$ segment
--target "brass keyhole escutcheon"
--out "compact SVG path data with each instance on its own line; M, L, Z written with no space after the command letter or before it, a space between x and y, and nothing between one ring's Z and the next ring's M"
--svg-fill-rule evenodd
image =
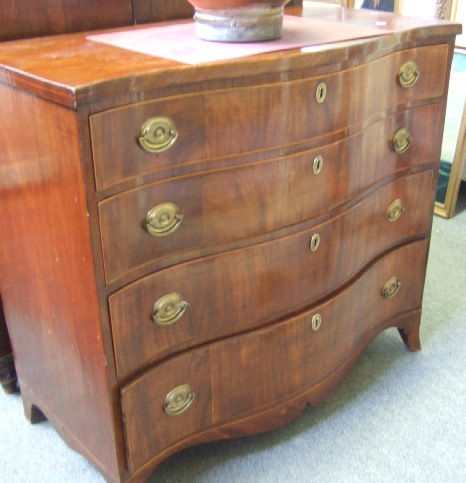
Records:
M167 414L173 416L179 415L185 412L191 405L195 398L195 394L193 388L187 384L183 384L176 387L169 392L165 398L164 409Z
M412 143L412 136L407 128L402 128L397 130L393 136L392 143L394 151L398 154L403 154L408 150Z
M395 199L389 206L387 210L387 218L389 222L393 222L399 219L399 218L402 214L404 211L404 204L402 200L400 199Z
M322 323L322 319L321 314L316 314L312 317L311 322L311 326L313 331L318 331L320 328Z
M404 63L400 68L398 79L400 84L404 88L408 88L412 87L416 83L420 76L420 72L415 62L411 61L407 61L409 62Z
M174 144L178 137L178 133L174 121L167 117L153 117L144 122L140 131L139 142L142 148L148 152L153 153L160 153L166 151Z
M321 172L323 165L324 160L322 155L318 155L314 160L313 165L313 173L317 175L318 174Z
M163 296L154 304L152 317L155 323L162 326L167 326L172 324L179 320L184 314L189 305L188 302L184 301L182 296L176 293L171 293Z
M394 297L399 291L401 286L401 282L396 276L392 276L385 284L382 290L382 294L385 299L390 299Z
M143 224L146 230L152 235L158 237L163 237L169 235L178 229L183 219L183 216L180 212L179 208L174 204L170 202L165 202L154 207L149 211L144 219L144 223Z
M309 245L309 247L312 252L316 252L319 247L320 243L320 235L317 233L315 233L311 238Z
M323 103L325 101L327 93L327 87L325 83L326 82L322 82L318 84L316 91L316 99L319 104Z

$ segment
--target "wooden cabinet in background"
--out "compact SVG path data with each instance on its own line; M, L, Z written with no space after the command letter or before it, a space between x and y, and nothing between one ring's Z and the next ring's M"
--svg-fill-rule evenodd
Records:
M171 20L192 17L195 11L188 0L14 0L0 0L0 41L91 30ZM302 0L290 0L289 6L302 6Z
M308 403L319 404L342 380L370 341L387 327L397 327L409 350L420 349L419 327L451 56L458 25L406 19L358 10L341 17L340 9L289 9L290 13L371 26L376 18L389 23L396 32L365 39L325 45L308 52L297 49L222 62L193 66L95 43L78 34L14 42L0 48L0 173L0 206L5 230L0 231L0 286L26 413L33 422L45 415L70 446L88 456L109 481L142 481L165 457L192 444L267 431L296 417Z

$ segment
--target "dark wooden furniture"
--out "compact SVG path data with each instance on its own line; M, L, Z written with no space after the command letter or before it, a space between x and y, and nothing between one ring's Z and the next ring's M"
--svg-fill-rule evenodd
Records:
M193 10L187 0L41 0L16 0L12 2L8 0L0 0L0 40L7 40L65 33L130 25L134 23L142 23L188 17L192 16Z
M0 0L0 41L4 41L49 35L68 33L86 30L97 29L183 18L190 18L193 14L193 7L185 0L109 0L59 0L17 0L13 2L5 0ZM15 392L17 388L14 363L4 315L0 305L0 382L7 393ZM289 5L301 5L303 0L292 0Z
M194 67L89 41L84 33L14 42L0 48L0 173L0 204L3 222L9 229L0 232L0 286L26 413L33 422L46 415L70 446L88 456L109 481L140 481L148 476L163 458L191 444L267 431L296 417L308 403L318 404L340 383L369 342L384 329L396 326L409 349L418 351L421 307L450 65L457 25L398 18L381 12L377 18L395 29L395 33L362 40L326 45L308 52L298 49ZM374 24L374 13L312 8L312 15L328 20ZM288 12L306 15L311 11L298 8Z
M0 0L0 41L24 38L115 27L192 17L194 11L187 0L14 0ZM302 5L302 0L291 0L288 6L297 6Z
M17 381L15 368L11 346L6 325L6 321L4 316L2 303L0 298L0 382L3 388L6 393L13 393L17 391Z

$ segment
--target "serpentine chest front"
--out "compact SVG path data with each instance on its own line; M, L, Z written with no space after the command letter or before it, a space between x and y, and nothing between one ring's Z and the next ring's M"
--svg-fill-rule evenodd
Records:
M143 480L168 455L194 443L266 431L296 417L307 403L318 404L343 379L369 342L387 327L397 327L409 349L419 350L419 325L450 64L456 27L446 23L418 26L399 20L398 33L322 47L311 52L291 51L194 67L90 42L81 34L11 43L0 50L1 172L1 206L8 232L1 235L1 292L26 412L33 421L45 415L71 446L88 456L109 481ZM370 18L359 11L356 21Z

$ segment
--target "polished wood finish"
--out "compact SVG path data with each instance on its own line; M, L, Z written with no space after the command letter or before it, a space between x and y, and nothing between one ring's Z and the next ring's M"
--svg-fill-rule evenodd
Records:
M212 93L177 96L134 104L126 107L111 110L91 116L91 128L94 154L96 165L96 182L99 189L104 189L125 180L156 171L179 168L197 161L227 156L256 149L267 149L293 142L301 142L329 132L347 128L355 129L372 114L383 109L395 108L399 105L440 96L444 88L443 84L446 72L447 46L441 45L399 52L359 67L338 72L325 78L329 97L320 105L311 93L315 93L322 78L301 79L270 86L265 85L243 88L218 90ZM166 116L174 120L178 131L183 133L183 142L176 142L171 149L159 154L147 153L136 143L125 143L128 132L137 137L144 122L155 115ZM415 89L403 89L393 81L402 66L408 59L415 60L421 73ZM361 93L356 99L352 96L339 97L338 92L358 90L358 85L373 82L376 78L381 93L375 97L370 90ZM258 134L256 130L243 130L245 122L267 126ZM435 62L439 70L425 76L431 62ZM228 125L223 124L224 115L230 119Z
M186 258L196 250L205 254L217 251L226 243L243 240L268 233L304 222L337 207L381 180L389 174L432 162L436 146L434 137L417 143L438 117L435 106L425 106L381 121L345 140L291 156L235 169L230 168L156 183L112 197L99 204L99 208L106 279L109 284L126 275L125 279L134 278L133 272L139 273L155 266L159 268L169 265L180 256ZM180 228L170 237L157 239L147 233L142 226L145 215L152 207L164 202L174 202L184 216ZM399 156L387 147L394 133L402 126L408 126L414 139L409 155ZM318 176L313 173L313 160L319 155L323 156L324 167ZM375 160L370 167L351 164L351 160L366 157ZM386 143L376 144L371 143L376 132L386 139ZM334 186L339 183L339 190L335 193ZM281 209L273 209L279 204ZM129 221L123 224L122 219Z
M163 6L154 7L154 3L149 0L103 0L46 1L22 0L11 2L0 0L0 41L50 35L109 27L115 27L132 24L181 18L186 18L192 16L192 9L185 0L170 0L164 1ZM4 315L0 309L0 380L5 391L9 393L16 392L17 388L16 372Z
M186 18L192 18L194 10L187 0L14 0L0 0L0 41L84 31L138 24ZM291 0L289 6L297 6L302 5L302 0Z
M67 32L71 32L129 25L133 23L133 18L131 0L42 0L38 1L30 0L0 0L0 41L23 38L59 34Z
M340 9L307 9L292 8L289 13L310 15L314 18L333 21L344 21L373 25L375 21L383 21L398 33L369 39L363 47L357 43L350 43L336 49L323 48L310 55L299 55L299 49L292 49L286 62L281 62L281 56L274 53L258 56L259 62L239 59L227 62L217 62L207 66L182 66L174 61L129 51L86 40L86 34L81 33L52 38L39 38L16 44L0 45L0 64L4 66L0 71L0 81L19 88L23 87L33 94L73 108L95 102L106 103L110 107L116 96L123 101L117 105L140 101L141 91L157 98L211 88L229 87L233 81L238 85L259 85L261 76L263 81L274 83L282 81L284 73L299 78L314 77L323 73L337 72L354 66L354 58L363 55L367 61L377 59L400 49L400 45L412 46L432 43L434 36L436 43L447 42L451 34L460 32L460 27L443 22L400 17L395 20L388 14L348 9L343 16ZM166 74L176 70L176 75ZM70 51L76 52L74 56L69 55Z
M0 0L0 41L52 35L75 32L163 21L186 18L192 18L194 10L187 0L14 0ZM291 0L289 6L297 6L302 5L302 0Z
M5 0L0 0L0 41L33 37L44 36L122 26L192 17L193 9L186 0L17 0L13 1Z
M209 347L204 347L181 355L162 364L158 367L158 371L152 370L149 374L122 388L122 398L123 410L129 414L130 422L125 427L127 438L130 464L133 471L137 471L152 455L164 450L172 444L186 437L186 434L193 434L212 425L211 404L211 375L210 352ZM196 404L187 411L188 418L167 415L164 410L165 395L177 385L190 381L196 381L195 388L196 394L195 398ZM145 431L148 424L153 427L153 431ZM172 374L176 374L175 380ZM143 436L150 433L148 437Z
M422 193L430 192L436 181L430 172L422 172L410 178L403 177L377 191L340 216L293 235L266 243L182 264L157 272L126 287L109 298L118 375L123 376L130 374L146 363L179 351L184 348L279 320L288 313L288 300L296 310L303 309L350 280L372 260L394 245L406 242L426 232L431 203ZM151 317L152 307L169 286L171 291L181 294L190 305L179 322L166 327L156 326ZM401 198L406 206L416 206L417 210L408 210L397 222L389 223L385 215L390 202ZM320 234L321 243L315 254L309 250L309 243L314 233ZM341 257L331 257L336 253L348 253L354 253L344 264ZM365 246L367 250L356 252L352 247ZM361 225L368 228L362 231L356 228ZM381 239L380 232L386 235Z
M194 8L189 4L187 0L133 0L134 16L136 24L158 21L171 20L179 18L192 18L194 14Z
M419 322L451 58L457 25L338 9L311 9L314 16L358 24L384 18L397 32L368 39L322 46L309 53L296 49L206 65L189 66L88 41L84 33L0 44L0 205L7 230L0 231L0 285L7 325L14 347L25 412L33 422L47 417L70 446L88 456L109 481L143 481L167 455L196 443L257 433L277 427L297 416L307 403L318 404L342 381L368 343L386 327L397 327L409 350L419 350ZM138 148L138 130L155 105L183 126L172 152L153 156ZM152 205L168 201L179 203L184 217L180 229L164 238L152 237L140 225ZM183 316L171 326L156 326L151 318L154 303L163 295L178 291L189 304ZM167 416L163 409L167 393L181 384L191 384L196 395L189 409L177 416ZM426 72L410 90L402 90L396 80L400 63L415 56ZM402 126L410 129L413 142L404 155L393 152L392 136ZM383 298L383 287L392 276L398 276L402 287L392 299ZM324 79L331 90L324 106L315 105L315 87ZM398 198L404 202L404 212L394 223L387 220L387 208ZM312 162L320 153L325 158L321 172L315 175ZM322 326L314 332L311 317L322 314ZM321 235L316 252L309 249L314 234ZM308 15L311 11L296 7L291 13ZM366 90L368 83L383 87Z
M115 448L111 411L112 403L107 385L109 374L103 345L99 306L91 247L83 175L81 170L78 128L75 113L19 91L13 91L0 84L0 120L2 127L1 173L3 222L10 229L1 231L1 290L8 330L15 349L15 362L24 401L39 407L64 435L72 436L70 444L80 448L84 444L87 451L99 456L93 459L99 468L117 470L115 449L102 452L98 448ZM25 122L32 126L47 126L42 129L32 129L25 143L23 137ZM56 132L62 132L65 126L66 135L57 137ZM31 415L31 408L26 404L26 413ZM56 389L67 387L66 391L58 393Z
M366 334L388 323L396 324L396 314L416 309L421 304L422 290L416 278L426 264L426 240L404 247L382 259L350 287L331 300L288 320L263 329L227 339L174 358L156 367L122 390L124 412L128 415L125 421L131 461L135 468L140 467L161 450L161 440L167 449L175 442L190 440L189 436L202 430L246 417L252 413L269 409L281 401L299 395L305 398L309 389L335 372L366 343ZM177 381L190 384L196 395L192 404L182 416L174 417L164 413L163 404L165 395L175 385L173 378L167 380L167 374L177 374ZM382 300L381 289L385 281L393 274L398 275L407 289L391 300ZM311 326L311 319L317 312L322 316L322 327L314 332ZM158 429L154 431L145 431L147 425ZM210 382L206 384L207 374L213 374Z

